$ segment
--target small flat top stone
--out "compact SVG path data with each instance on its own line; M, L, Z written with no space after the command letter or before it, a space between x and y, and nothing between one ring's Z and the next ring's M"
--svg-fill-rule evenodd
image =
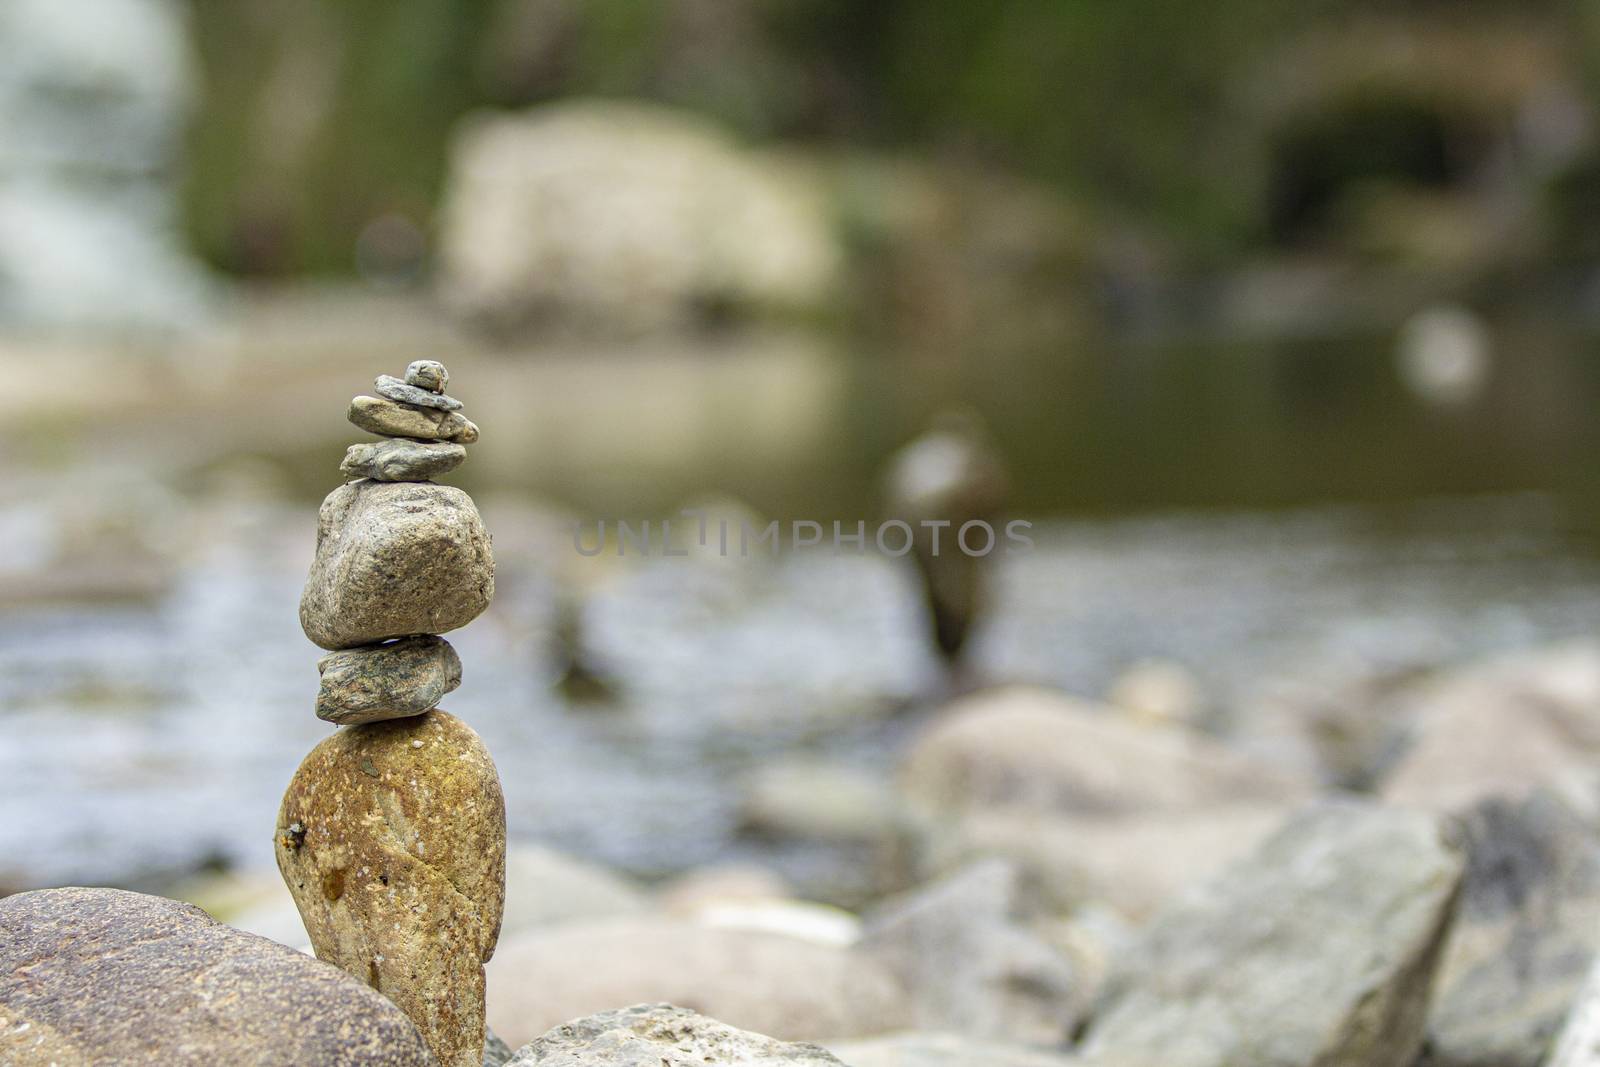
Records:
M0 900L0 1064L161 1064L165 1067L202 1067L245 1063L267 1067L438 1067L412 1022L389 1000L337 968L266 939L219 923L192 905L158 897L112 889L66 888L21 893Z
M417 360L408 365L404 377L406 383L434 393L442 393L448 384L449 376L448 371L442 363L432 360Z
M448 411L457 411L462 407L461 402L451 397L424 389L388 375L379 375L375 380L375 389L380 395L397 402L422 407Z

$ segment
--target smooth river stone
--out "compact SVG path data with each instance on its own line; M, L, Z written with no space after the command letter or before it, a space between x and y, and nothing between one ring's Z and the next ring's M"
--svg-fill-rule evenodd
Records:
M280 808L275 848L279 868L297 905L318 958L334 964L385 994L411 1018L443 1067L481 1067L485 1040L484 967L497 942L503 906L506 841L504 800L494 764L479 737L461 721L437 709L423 715L342 729L313 749L295 773Z
M347 414L349 421L361 429L380 436L406 438L428 441L449 440L464 444L475 442L478 438L478 428L458 412L449 412L397 403L389 399L362 395L353 399Z
M442 363L432 360L417 360L408 365L404 377L405 383L436 393L442 393L448 385L449 373Z
M417 1028L395 1004L342 971L275 942L219 923L191 904L114 889L64 888L21 893L0 900L0 1063L16 1067L139 1064L191 1067L244 1063L264 1067L434 1067L435 1061Z
M330 653L317 663L322 682L315 710L320 719L342 725L354 725L422 714L436 706L443 697L460 686L462 665L453 647L441 637L428 635L404 638L385 644Z
M463 406L459 400L439 393L432 392L388 375L380 375L375 380L375 390L383 397L404 404L447 411L458 411Z
M424 442L398 438L383 441L357 444L349 447L339 469L350 479L367 478L383 482L425 481L453 470L465 459L466 452L462 445L448 442Z
M329 494L320 508L316 552L300 604L300 619L307 637L325 649L342 650L404 636L444 633L470 623L489 605L494 593L494 566L490 540L471 497L454 487L424 482L387 483L364 480L342 485Z

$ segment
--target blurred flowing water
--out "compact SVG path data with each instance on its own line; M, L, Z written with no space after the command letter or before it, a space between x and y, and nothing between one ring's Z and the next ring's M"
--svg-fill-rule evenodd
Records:
M550 562L513 550L502 560L499 597L490 613L452 637L466 666L463 687L444 702L485 736L504 777L511 831L648 875L738 856L763 855L808 884L850 881L845 855L751 842L737 833L742 777L779 754L801 752L889 774L896 748L924 714L914 703L938 687L909 573L892 559L811 551L771 560L701 557L620 566L592 592L584 617L587 644L624 693L618 706L566 706L552 686ZM1386 510L1339 508L1273 513L1171 513L1162 517L1041 524L1034 552L999 559L999 604L977 647L985 673L1098 694L1130 663L1155 656L1188 666L1221 716L1297 679L1325 686L1435 666L1483 652L1588 633L1600 609L1600 566L1570 534L1570 517L1548 496L1514 496L1414 504ZM186 555L167 594L142 603L20 606L0 620L0 708L6 775L0 783L0 865L8 886L87 881L147 885L210 860L269 868L276 803L299 758L330 729L312 717L318 651L299 632L295 606L312 543L311 516L300 506L236 503L211 507L209 549ZM486 509L489 526L513 543L520 518Z

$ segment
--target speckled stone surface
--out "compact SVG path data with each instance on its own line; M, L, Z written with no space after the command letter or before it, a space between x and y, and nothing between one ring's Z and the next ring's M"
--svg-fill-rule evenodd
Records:
M319 744L301 763L284 797L277 825L276 858L319 958L335 964L387 995L411 1017L444 1067L480 1067L485 1039L483 963L493 954L502 917L506 842L504 803L496 770L482 741L464 722L436 709L420 716L345 728Z
M462 463L466 455L465 446L451 442L423 442L400 438L376 442L360 443L349 447L339 469L350 480L365 478L384 482L425 481L451 471Z
M447 632L471 622L488 606L494 594L494 567L490 540L471 497L457 488L429 483L363 481L346 484L332 491L321 506L315 558L300 603L300 620L309 639L326 649L337 650L370 644L396 637Z
M478 437L477 427L458 412L415 407L385 398L361 395L353 399L347 413L348 420L362 430L382 436L411 438L421 440L450 440L465 444L475 442Z
M654 1003L605 1012L564 1023L520 1049L507 1067L843 1067L840 1060L814 1044L786 1042L729 1026L685 1008Z
M196 907L168 899L111 889L65 888L22 893L0 900L0 1063L17 1067L154 1063L167 1067L215 1067L220 1064L249 1064L264 1067L430 1067L437 1064L416 1028L394 1004L339 970L276 943L217 922Z
M416 715L434 708L444 696L458 687L461 680L461 662L453 647L441 637L426 635L406 638L376 646L362 647L331 653L317 663L322 682L316 704L318 718L341 725L351 725Z

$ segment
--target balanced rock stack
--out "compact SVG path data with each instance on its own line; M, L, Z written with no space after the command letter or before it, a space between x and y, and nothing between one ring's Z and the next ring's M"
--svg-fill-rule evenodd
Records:
M404 381L381 375L376 396L357 396L348 410L351 423L386 439L350 446L341 468L350 480L329 494L321 506L315 557L299 609L304 632L331 653L321 660L316 715L342 727L305 758L285 793L277 825L276 858L320 959L332 962L383 993L409 1015L443 1067L481 1067L485 1035L483 966L497 942L504 898L505 812L499 778L487 750L472 729L436 706L461 680L461 661L440 634L467 624L487 607L494 592L492 545L469 495L429 480L458 466L479 432L444 391L449 375L437 361L419 361L408 367Z

